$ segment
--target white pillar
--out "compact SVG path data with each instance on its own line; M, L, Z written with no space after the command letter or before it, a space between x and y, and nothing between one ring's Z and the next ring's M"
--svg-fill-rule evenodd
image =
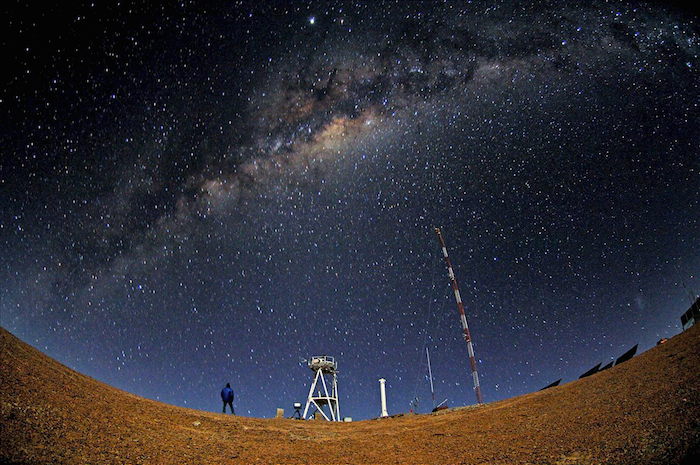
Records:
M380 384L381 406L381 417L387 417L388 415L386 403L386 395L385 384L386 380L382 378L383 379L379 379Z

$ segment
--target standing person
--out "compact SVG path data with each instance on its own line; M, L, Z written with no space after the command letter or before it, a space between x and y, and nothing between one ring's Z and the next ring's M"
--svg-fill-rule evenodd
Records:
M226 406L229 405L231 409L231 414L235 414L233 406L234 394L233 390L230 386L230 383L227 383L225 388L223 388L221 392L221 396L223 403L223 409L222 413L226 413Z

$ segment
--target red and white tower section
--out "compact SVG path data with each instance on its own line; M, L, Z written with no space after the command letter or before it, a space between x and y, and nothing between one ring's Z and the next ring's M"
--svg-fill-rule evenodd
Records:
M475 356L470 333L458 285L451 263L444 240L442 236L440 228L434 228L434 229L440 243L442 254L446 264L451 285L456 300L457 306L460 316L460 320L463 332L463 336L467 345L469 360L474 388L478 404L482 404L483 400L480 387Z

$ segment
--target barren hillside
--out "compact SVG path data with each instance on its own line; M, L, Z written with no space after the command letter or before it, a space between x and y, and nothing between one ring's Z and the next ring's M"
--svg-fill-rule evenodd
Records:
M67 368L0 328L0 463L43 463L218 464L280 463L286 464L405 463L438 464L458 463L471 464L650 464L689 463L698 456L700 445L700 325L615 368L566 385L475 408L456 409L438 414L407 416L342 424L234 417L176 407L145 399L116 389Z

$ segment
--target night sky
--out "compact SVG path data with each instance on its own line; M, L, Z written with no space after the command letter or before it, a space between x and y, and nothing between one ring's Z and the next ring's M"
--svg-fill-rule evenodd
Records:
M432 409L424 350L430 348L437 400L453 407L475 403L459 318L433 227L441 225L460 286L472 334L485 401L491 402L536 390L559 378L570 381L600 361L606 363L639 342L640 352L681 331L679 319L700 287L700 26L696 12L656 3L592 2L389 2L167 2L166 7L99 1L43 6L5 5L0 176L0 325L73 369L132 393L180 406L220 412L219 391L227 381L236 389L236 413L264 418L305 398L312 374L303 361L312 355L331 354L339 361L340 414L362 420L380 414L378 377L386 377L389 413L406 412L417 395L419 413Z

